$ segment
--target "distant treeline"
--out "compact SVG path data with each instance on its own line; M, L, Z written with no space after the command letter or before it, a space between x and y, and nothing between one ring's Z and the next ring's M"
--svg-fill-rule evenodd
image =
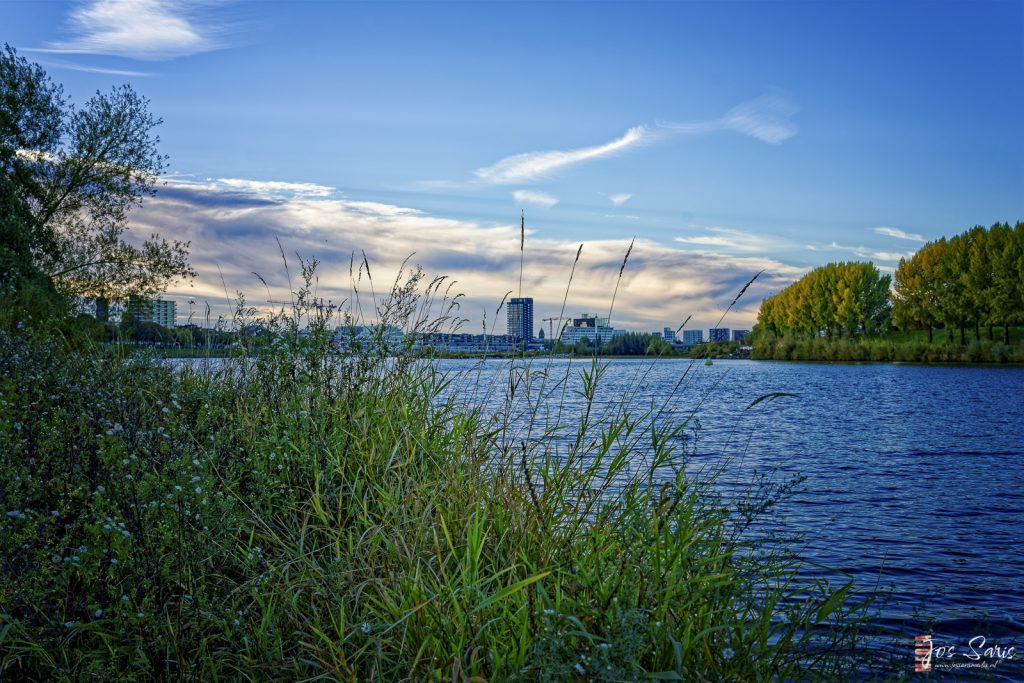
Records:
M619 356L650 355L662 356L673 354L673 348L662 336L655 334L630 332L613 337L601 343L600 350L601 355ZM573 344L565 344L558 340L552 345L552 353L573 353L577 355L594 354L593 340L589 338L584 338Z
M882 275L872 263L831 263L815 269L792 285L763 301L751 336L755 357L814 360L930 360L934 361L1017 360L1022 355L1008 348L1014 336L1010 330L1024 322L1024 222L998 223L987 229L979 225L957 236L929 242L910 258L901 259L893 277ZM936 329L945 330L947 339L942 349L930 348ZM973 329L973 349L966 349L969 329ZM1001 343L995 344L993 329L1001 328ZM987 340L983 344L981 327L987 327Z

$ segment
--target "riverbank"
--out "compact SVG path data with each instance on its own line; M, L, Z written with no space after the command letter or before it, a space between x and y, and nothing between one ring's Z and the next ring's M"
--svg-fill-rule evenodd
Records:
M1010 344L1002 344L1000 329L993 340L988 339L987 332L983 330L979 341L972 337L962 344L942 331L933 333L933 340L929 343L927 332L919 330L911 331L896 331L883 334L829 339L824 337L804 337L761 335L753 339L751 357L756 360L914 362L935 363L1024 363L1024 327L1010 328Z
M570 424L576 446L563 449L540 440L524 449L486 413L437 399L449 380L432 364L371 353L340 359L314 334L232 364L169 367L151 355L125 358L95 351L68 353L51 339L0 336L0 364L9 369L1 386L0 468L5 514L0 543L5 570L0 575L0 674L13 678L254 678L424 679L479 676L494 681L556 674L567 680L631 680L648 676L679 680L849 679L861 612L847 585L791 583L800 565L783 545L765 539L752 548L741 534L754 509L773 500L770 489L733 510L711 493L707 483L684 475L664 476L674 434L671 427L642 428L633 416L608 424ZM584 365L590 402L601 373ZM629 456L643 448L650 461L637 471Z

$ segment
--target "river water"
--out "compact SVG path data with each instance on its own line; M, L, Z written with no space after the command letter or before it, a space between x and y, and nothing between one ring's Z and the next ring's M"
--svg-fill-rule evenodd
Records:
M803 538L797 549L806 560L833 568L828 572L808 567L808 572L852 576L859 590L876 596L875 637L888 638L910 658L913 636L930 633L936 646L955 646L956 656L946 661L971 662L962 654L992 646L1016 647L1015 657L988 674L1004 680L1016 680L1024 650L1024 368L885 364L839 364L720 360L711 365L682 360L608 360L594 400L599 415L612 415L624 405L636 413L649 408L679 422L691 417L681 449L687 453L687 468L696 472L725 464L724 488L750 480L755 471L774 471L780 481L797 473L807 478L776 510L776 523ZM546 371L545 396L534 407L549 423L578 421L582 383L579 373L589 362L541 359L529 363L534 382ZM454 361L440 361L440 367L454 376L453 390L496 411L508 403L510 361ZM523 389L519 387L510 421L522 425ZM792 393L748 407L758 398L776 392ZM971 678L978 670L961 669L946 676Z

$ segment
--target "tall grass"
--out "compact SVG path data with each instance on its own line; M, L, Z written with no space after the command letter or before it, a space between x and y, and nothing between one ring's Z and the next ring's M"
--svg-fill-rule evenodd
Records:
M744 534L754 516L771 505L773 492L731 508L707 481L686 474L679 436L688 425L672 423L654 409L636 411L626 397L611 411L598 407L604 366L598 357L581 364L512 360L501 389L505 408L492 415L466 399L472 374L448 375L438 363L390 353L383 329L394 324L414 334L459 326L458 301L443 278L427 282L419 270L404 268L387 294L333 308L317 298L315 262L302 262L290 305L262 319L240 299L237 326L258 322L271 334L242 337L232 358L173 366L152 357L65 352L56 340L36 336L0 337L0 550L0 678L46 679L443 680L831 680L848 678L855 663L860 607L849 584L801 580L799 562L785 546ZM353 331L367 308L381 324L379 336L351 340L345 355L335 354L330 333L339 322ZM372 281L366 260L353 268L353 282ZM551 405L578 385L578 401Z

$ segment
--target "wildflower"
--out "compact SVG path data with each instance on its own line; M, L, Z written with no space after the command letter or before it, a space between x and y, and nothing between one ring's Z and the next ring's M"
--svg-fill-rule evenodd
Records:
M136 614L137 619L138 618L141 619L145 617L145 613L144 612L140 612Z
M735 655L735 651L730 647L726 647L722 653L724 659L728 661L732 659Z
M233 625L235 626L239 626L240 623L238 619L236 618L234 619L233 620Z
M51 557L52 564L53 563L58 565L61 561L61 557L57 555L55 555Z
M118 560L114 558L111 558L110 560L110 564L112 565L116 565L118 564Z
M363 622L360 627L362 633L366 635L370 634L372 630L372 625L368 622Z
M95 619L96 618L101 618L103 614L103 610L101 609L97 609L94 614Z
M121 597L121 601L125 603L129 602L130 599L128 595L124 594Z
M195 493L197 494L201 494L203 490L202 487L197 486L195 489Z
M70 629L70 628L74 627L75 623L74 621L68 621L64 623L65 627Z
M585 675L586 671L584 667L579 663L576 663L575 666L576 671L581 675Z

